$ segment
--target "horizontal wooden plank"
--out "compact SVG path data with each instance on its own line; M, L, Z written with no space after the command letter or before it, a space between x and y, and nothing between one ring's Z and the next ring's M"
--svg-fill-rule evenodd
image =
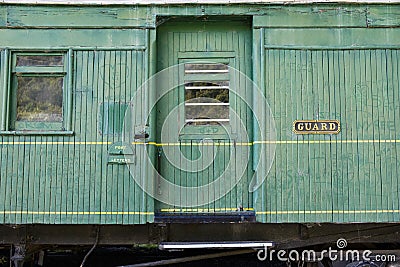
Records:
M372 6L368 7L367 19L368 25L371 27L386 26L400 26L400 10L399 6L393 5L388 5L384 7L380 6Z
M271 8L271 11L264 15L260 16L255 16L253 22L254 27L331 27L366 27L366 8L358 7L344 7L322 6L310 7L288 6L290 7L280 6L281 7Z
M116 49L119 47L124 47L141 46L145 45L145 30L133 29L102 29L100 35L98 29L77 29L73 30L55 29L51 30L39 29L32 30L24 29L0 29L0 34L2 37L0 40L0 46L7 47L37 49L50 49L65 47L96 47L100 46L107 47L112 47Z
M85 5L89 4L104 5L124 5L128 4L132 5L137 4L141 5L158 4L185 4L188 2L184 0L0 0L0 3L18 3L31 4L53 4L78 5L80 4ZM381 3L385 2L398 3L398 0L385 1L381 0L348 0L326 1L304 0L241 0L230 0L229 3L233 4L242 3L260 4L261 3L301 3L330 2L335 3L339 2L346 3ZM223 4L228 2L226 0L192 0L191 3L202 4Z
M265 29L265 47L268 48L280 47L297 48L305 48L309 47L326 49L339 48L363 48L361 47L372 48L399 47L400 41L400 29L396 28L386 28L382 29L378 28L368 28L364 29L360 28L351 29L347 28L339 29L330 29L321 28L317 29Z
M49 7L41 8L29 6L9 6L7 9L7 26L15 27L16 26L37 26L44 27L48 26L57 27L138 27L145 27L153 24L152 21L153 19L146 14L147 9L134 7L127 8L117 7L93 7L89 8L81 7L63 7L61 12L59 7ZM4 25L0 19L0 25Z
M0 26L5 25L6 25L7 10L4 8L0 8Z
M0 27L45 27L68 28L72 27L116 28L122 27L127 28L148 27L152 28L156 26L156 16L168 16L172 15L191 16L226 16L234 15L241 16L246 15L255 16L253 21L254 27L357 27L376 26L399 26L399 5L353 5L346 3L334 4L330 3L324 4L282 6L258 5L218 5L215 1L213 5L208 4L201 6L191 2L188 6L179 5L165 6L161 5L149 7L134 5L128 7L78 6L63 6L60 13L60 6L4 5L0 6ZM163 20L158 20L157 24L161 24Z

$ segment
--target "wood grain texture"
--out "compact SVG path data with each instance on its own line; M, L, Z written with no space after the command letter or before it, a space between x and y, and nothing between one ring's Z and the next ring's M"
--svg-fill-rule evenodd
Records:
M256 82L263 91L273 111L277 129L277 150L271 172L264 169L258 175L269 175L263 185L254 193L247 192L254 166L249 166L240 184L225 196L204 208L211 211L240 207L255 209L259 222L397 222L400 218L399 150L400 82L400 13L398 4L366 5L328 4L292 5L196 5L114 6L8 5L0 1L0 96L0 111L7 107L8 73L9 67L4 51L57 50L71 53L72 135L49 134L23 135L0 132L0 222L7 224L41 223L52 224L132 224L152 222L154 210L172 207L156 202L135 183L125 165L108 164L109 148L113 143L121 141L121 116L136 91L146 79L158 70L177 63L180 54L206 56L229 51L235 60L233 64ZM230 157L228 149L219 143L237 144L223 138L207 149L218 152L218 156L210 169L197 173L182 172L162 161L160 172L165 173L171 181L187 186L197 186L212 181ZM156 167L158 154L164 148L158 132L165 114L182 100L182 92L176 90L158 103L157 110L149 115L150 141L146 147L139 142L134 145L138 162L149 155ZM292 131L292 122L298 119L339 119L342 127L339 135L319 135L297 136ZM188 138L177 143L182 155L194 159L200 154L196 140ZM239 100L232 99L232 105L243 119L250 132L256 132L249 109ZM156 16L164 18L171 16L200 19L168 26L171 21L156 20ZM255 152L266 148L267 140L253 138L247 145ZM148 104L158 94L155 88L130 105ZM147 165L139 170L142 178L153 184L155 175ZM136 110L137 117L145 117L149 111L145 108ZM181 203L199 196L179 195ZM261 117L261 130L267 130L268 121ZM237 151L233 160L240 161L244 157ZM246 97L252 99L252 91L246 89ZM254 100L254 108L266 106ZM218 194L222 188L216 187L210 194Z

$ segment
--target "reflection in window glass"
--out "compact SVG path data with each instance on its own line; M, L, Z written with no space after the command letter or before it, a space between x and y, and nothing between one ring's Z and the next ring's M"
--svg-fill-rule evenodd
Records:
M227 105L188 105L184 108L186 108L186 119L189 120L197 119L210 120L218 120L225 119L229 118L229 106Z
M185 74L203 74L222 73L227 73L229 72L228 65L217 63L187 63L189 64L185 64Z
M49 122L62 122L62 103L63 77L49 77L43 76L31 77L21 76L16 78L18 83L17 92L17 121Z
M189 100L202 97L211 98L220 102L229 103L229 83L225 81L223 82L193 82L185 84L185 100Z
M227 64L217 63L185 63L185 67L184 71L190 81L185 82L185 122L192 125L217 125L223 123L229 123L229 67ZM208 76L211 78L208 80Z
M229 121L229 81L220 81L218 82L191 82L185 84L185 110L186 122L193 125L215 125Z
M57 56L51 55L23 55L25 56L18 55L17 58L17 66L63 66L63 56L61 55Z

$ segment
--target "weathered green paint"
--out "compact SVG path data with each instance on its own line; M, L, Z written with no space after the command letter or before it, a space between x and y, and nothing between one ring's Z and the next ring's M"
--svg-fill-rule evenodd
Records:
M122 48L131 47L135 50L135 46L145 46L144 40L145 36L145 30L131 29L102 29L103 37L98 36L100 30L94 29L56 29L52 30L44 29L37 29L33 30L23 29L0 29L0 34L2 37L0 40L0 46L5 47L12 47L16 49L40 49L59 48L82 47L105 47Z
M278 136L277 150L272 169L262 187L252 194L247 191L253 169L249 167L243 180L227 196L204 208L211 210L237 207L254 208L260 222L399 222L399 143L398 123L400 114L400 68L400 4L376 5L194 5L101 7L97 6L66 7L60 6L0 5L0 110L7 110L10 67L7 54L21 50L45 50L70 51L69 78L71 116L68 129L74 132L43 132L39 134L22 135L18 132L0 132L0 222L7 224L36 223L77 224L85 223L106 224L128 224L152 222L154 210L169 206L157 203L134 182L125 164L109 164L109 145L122 141L121 128L122 110L105 109L104 103L128 103L140 85L156 71L177 63L180 52L190 56L197 54L205 58L227 51L236 58L235 65L254 80L265 93L275 117ZM168 174L172 181L190 186L210 182L229 157L225 146L215 146L221 155L214 163L215 169L192 175L177 171L162 163L159 172ZM339 119L342 129L338 136L297 136L292 131L292 122L297 119ZM163 118L152 112L149 121L149 143L146 148L139 143L134 145L135 163L148 154L156 164L160 147L159 125ZM194 158L200 153L195 143L197 131L186 134L180 143L183 156ZM260 126L252 125L250 112L239 102L232 102L246 121L246 126L255 134L252 141L258 141L257 129L266 130L267 121L260 119ZM194 21L190 23L168 23L169 16L198 16L214 21L213 14L221 16L213 22ZM177 90L158 104L159 111L171 110L180 100ZM103 136L99 131L99 125L105 118L114 125ZM151 183L155 175L144 165L140 174ZM267 145L260 143L249 143L255 157ZM149 92L143 102L156 98L157 86L151 83ZM248 97L256 108L262 106L248 89ZM237 25L245 18L252 21L252 25ZM141 110L139 116L145 115L148 110ZM0 130L6 130L7 119ZM257 175L267 175L263 169ZM221 42L216 46L215 37ZM223 139L219 142L234 143Z
M315 28L318 27L329 28L352 27L366 27L367 24L366 19L367 10L364 8L357 8L353 6L346 7L320 6L305 7L293 6L289 6L285 8L280 7L271 8L269 13L259 15L254 17L254 27L258 28L273 27L281 28L290 27L298 28L311 27Z
M200 59L229 64L232 67L250 75L251 71L250 59L251 55L251 32L250 23L244 17L244 21L234 22L230 21L228 26L225 21L204 22L200 21L181 21L167 23L159 29L158 42L158 66L159 70L187 62L192 62ZM162 149L158 161L161 175L173 183L189 187L205 185L214 181L225 171L235 175L238 171L235 163L231 169L227 168L228 162L238 160L243 157L239 146L231 156L230 153L236 142L245 142L242 136L229 137L225 130L218 126L195 126L187 125L180 132L179 151L173 157L182 159L177 162L183 162L184 157L195 162L181 167L195 171L197 164L195 160L202 155L198 145L204 137L215 140L216 145L203 147L203 153L215 153L214 163L202 171L197 172L183 171L169 163ZM252 171L248 169L242 180L226 195L216 201L204 206L198 207L204 211L218 209L230 211L243 207L248 209L252 208L252 196L247 191L248 183L247 177L251 177ZM164 125L167 116L173 108L184 102L184 88L181 86L170 92L157 103L158 120L157 125L158 132L157 141L162 143L161 130L166 127L178 127L178 124ZM239 113L246 128L251 130L251 119L245 118L248 111L244 103L235 98L234 94L230 93L230 106ZM209 81L226 80L229 75L198 75L197 81L205 79ZM191 200L196 203L200 195L181 196L179 201L182 205ZM170 86L177 84L183 75L174 71L170 81ZM237 88L247 93L247 100L251 101L250 90L244 86L245 81L237 81L242 87ZM170 206L159 202L155 210L166 209L180 209L180 207ZM215 188L209 195L219 195L220 188ZM183 77L188 81L195 79L194 75L187 75ZM235 82L234 74L231 73L230 82L231 86ZM185 121L184 114L179 113L178 120ZM167 194L164 188L159 188L161 194ZM222 143L228 143L231 145L224 146L218 145ZM202 162L209 159L203 157ZM167 137L172 141L174 137ZM249 136L253 135L249 130ZM172 128L168 130L174 132Z
M28 25L31 27L59 27L63 28L72 27L95 27L102 28L123 27L128 28L149 26L152 20L152 16L148 16L147 8L129 7L93 7L89 8L83 7L72 7L68 6L62 7L63 12L59 12L61 8L56 6L43 8L37 8L30 6L8 6L2 11L7 13L7 24L3 23L0 25L12 27L19 27ZM21 14L26 14L29 13L29 16L21 16Z
M210 15L214 16L245 15L254 16L254 27L330 27L360 27L364 28L368 26L394 26L399 25L400 16L397 4L377 5L359 5L343 4L339 6L330 4L298 5L208 5L200 5L186 4L188 5L148 6L102 7L94 6L90 7L56 6L12 6L2 5L0 9L0 27L41 27L64 28L135 28L156 27L155 16L197 16ZM29 14L29 16L21 16L21 14ZM59 12L60 8L64 12Z
M308 29L298 29L286 28L284 29L265 29L265 46L271 48L277 48L284 47L302 49L312 47L321 49L340 48L356 49L361 47L370 48L376 48L397 47L400 42L400 28L388 28L384 29L380 28L371 28L367 30L358 28L354 29L349 28L337 29L316 28Z
M128 107L128 103L112 102L105 102L100 105L99 109L99 113L98 124L99 122L98 130L102 135L115 134L122 134L123 128L124 117Z
M397 124L400 108L397 101L399 90L398 75L399 49L339 50L308 50L266 49L266 94L268 99L276 99L271 103L277 126L278 140L287 140L289 144L278 145L274 167L263 189L268 197L263 205L274 216L266 216L266 221L333 221L337 222L358 221L398 221L398 215L384 210L398 210L398 182L396 177L399 166L397 160L398 154L396 142L375 142L363 143L356 140L399 140ZM297 119L338 119L341 123L341 131L338 135L326 136L313 135L305 136L294 135L290 124ZM287 214L281 211L300 211Z
M368 7L367 11L367 22L369 27L379 27L384 26L395 27L399 25L400 25L400 14L399 9L397 5L377 6L372 5Z

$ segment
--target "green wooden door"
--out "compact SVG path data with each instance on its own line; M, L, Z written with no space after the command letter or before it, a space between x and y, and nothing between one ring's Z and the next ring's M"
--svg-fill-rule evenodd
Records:
M236 21L191 19L190 21L179 21L167 22L158 29L157 37L158 51L158 70L168 72L167 79L158 82L157 88L168 87L167 93L159 97L157 105L157 137L158 153L157 166L161 181L156 182L156 191L160 200L156 204L156 211L167 212L212 213L221 213L241 211L252 211L252 196L248 191L249 180L252 174L249 141L247 137L251 137L251 118L247 102L252 98L243 77L251 73L251 25L249 21L241 19ZM238 97L234 90L242 90L243 98ZM170 182L170 186L166 186L165 180Z

